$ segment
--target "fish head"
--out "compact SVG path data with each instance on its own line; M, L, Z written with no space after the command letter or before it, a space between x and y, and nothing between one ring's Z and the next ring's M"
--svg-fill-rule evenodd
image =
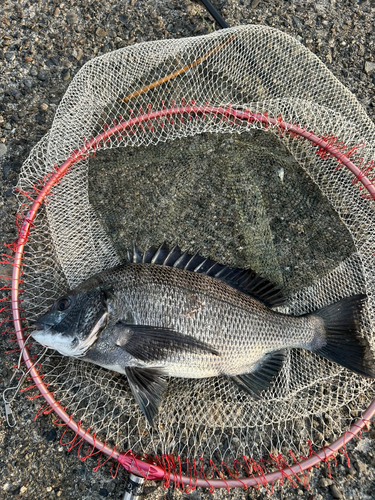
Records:
M36 330L31 333L32 337L37 341L46 347L54 349L65 356L80 357L84 356L97 340L101 332L106 326L108 318L108 295L105 289L101 285L90 290L74 292L59 298L48 312L39 318L33 326Z

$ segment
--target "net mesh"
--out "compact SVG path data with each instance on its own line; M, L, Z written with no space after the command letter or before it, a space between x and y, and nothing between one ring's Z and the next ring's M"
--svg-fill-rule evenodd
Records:
M142 249L165 242L230 265L252 269L283 287L288 299L284 311L295 314L307 313L349 295L366 291L369 301L362 323L362 332L374 346L374 205L351 174L333 158L317 152L317 148L271 126L225 119L221 114L192 113L150 120L100 142L95 156L78 161L54 188L38 214L23 257L23 307L30 322L48 309L57 297L95 273L121 263L134 242ZM24 193L35 193L34 187L87 140L120 121L155 110L191 104L247 110L294 123L351 151L364 172L372 167L374 126L352 94L335 79L321 61L294 39L274 29L261 26L247 26L225 30L202 37L144 43L104 55L87 63L76 76L58 108L51 130L32 151L21 172L18 188ZM260 402L241 392L227 379L221 377L197 380L171 379L154 429L148 427L123 376L53 353L43 360L42 371L55 396L82 425L124 451L130 449L139 454L173 454L190 460L203 455L218 464L245 456L256 459L291 450L297 455L306 455L308 438L317 449L341 435L375 396L370 382L309 352L291 349L281 372ZM20 193L20 204L30 202Z

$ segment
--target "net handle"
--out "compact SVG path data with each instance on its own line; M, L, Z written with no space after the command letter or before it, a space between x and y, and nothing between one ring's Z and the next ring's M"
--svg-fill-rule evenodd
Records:
M34 367L27 348L24 344L24 338L21 323L19 289L23 252L34 220L39 208L52 188L67 172L74 164L85 158L104 145L111 136L125 132L133 133L136 126L143 127L143 123L149 123L153 120L169 119L173 117L211 115L226 121L231 120L234 126L246 122L250 124L259 123L265 127L274 126L281 132L304 138L346 167L362 184L369 194L371 199L375 199L375 188L367 176L334 144L297 125L282 121L281 117L275 119L263 114L229 108L206 106L193 105L176 107L141 114L128 120L124 120L84 143L80 149L74 151L68 159L53 171L33 202L23 221L16 244L12 277L11 296L13 320L18 343L23 352L24 362L39 391L49 405L63 422L75 433L101 452L106 454L122 463L128 470L137 474L143 471L149 479L162 479L165 475L163 468L133 457L130 461L125 459L126 454L121 454L96 438L74 421L58 403L43 382L42 378ZM341 448L363 429L375 413L375 399L361 417L341 437L328 447L323 448L312 456L287 469L265 474L261 479L248 478L221 480L211 480L199 479L193 484L204 487L211 486L215 488L232 487L257 486L261 483L273 482L296 474L326 460ZM171 479L184 484L191 484L191 478L170 473Z

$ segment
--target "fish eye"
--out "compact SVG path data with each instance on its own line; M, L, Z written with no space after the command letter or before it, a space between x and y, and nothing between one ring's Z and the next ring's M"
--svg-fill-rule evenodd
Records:
M57 304L57 309L60 311L64 311L68 309L70 307L71 303L71 299L66 297L61 299L60 299Z

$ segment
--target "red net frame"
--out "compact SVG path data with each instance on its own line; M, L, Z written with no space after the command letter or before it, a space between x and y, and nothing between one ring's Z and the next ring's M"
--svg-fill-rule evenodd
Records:
M270 126L275 128L280 135L288 135L296 139L307 140L316 148L316 152L322 159L333 158L337 160L337 168L346 167L353 175L352 184L359 184L363 197L375 201L375 188L372 182L375 178L370 178L374 166L373 161L363 166L361 159L353 158L360 145L349 148L332 136L319 136L299 125L285 122L281 116L273 118L263 113L209 106L200 106L192 104L153 111L149 109L147 113L142 113L127 120L121 118L111 127L106 127L103 132L87 141L78 149L74 151L66 161L52 170L35 189L36 198L29 197L33 203L25 215L19 228L19 236L14 245L13 270L11 285L11 306L16 337L23 356L23 361L36 387L46 402L37 414L55 412L60 422L75 433L74 438L66 444L71 448L78 446L78 457L83 461L89 456L99 454L98 468L101 464L102 453L108 456L104 463L111 459L118 462L116 472L120 464L127 470L150 480L164 480L167 487L172 480L176 487L180 487L185 491L190 491L198 487L221 488L244 487L259 487L268 483L283 482L286 478L295 486L293 477L300 481L297 474L302 473L306 483L306 475L303 471L309 470L321 462L327 462L338 451L342 451L346 456L345 445L366 427L375 413L375 399L360 418L338 439L329 446L323 447L317 454L310 449L310 455L299 460L290 452L295 465L290 466L283 457L270 456L270 462L259 465L254 460L243 457L244 463L234 463L234 475L222 461L220 472L210 460L211 471L213 476L217 475L220 479L207 479L201 458L199 463L187 463L187 473L183 474L180 461L177 465L172 457L164 455L161 459L137 457L130 451L121 453L96 438L96 434L84 429L55 399L54 395L43 381L40 368L34 365L34 360L30 357L23 333L20 300L23 251L28 239L37 211L51 190L76 163L92 155L112 138L121 137L125 134L136 133L137 128L143 130L147 127L152 131L154 122L163 127L163 119L173 124L173 120L194 119L211 115L236 126L242 124L258 124L265 130ZM85 441L91 448L83 459L79 454ZM236 464L244 469L247 477L241 477ZM279 469L268 473L267 464ZM224 479L225 474L229 475L231 479Z

